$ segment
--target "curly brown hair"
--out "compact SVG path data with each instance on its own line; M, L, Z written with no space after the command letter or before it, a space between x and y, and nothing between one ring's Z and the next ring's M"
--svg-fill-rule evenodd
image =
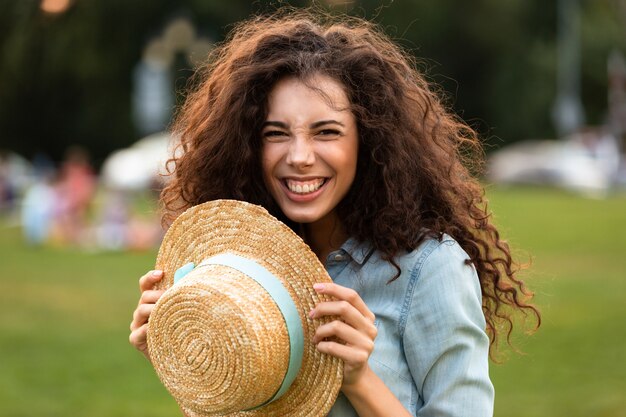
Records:
M493 352L499 334L505 331L508 340L513 326L512 315L515 310L534 315L539 327L541 314L529 301L532 295L516 275L519 268L512 258L511 251L492 223L482 186L476 178L483 161L482 147L476 132L446 109L441 99L418 69L412 58L371 23L358 18L333 17L311 10L287 10L268 16L257 16L235 26L227 40L212 52L206 65L195 74L196 83L176 118L172 131L179 137L183 152L169 161L171 180L162 193L164 224L169 224L183 209L214 199L237 199L260 205L292 227L297 227L283 215L264 184L261 173L261 129L267 115L267 96L277 81L286 76L295 76L304 81L316 74L327 75L343 84L357 122L359 143L356 177L349 192L337 207L337 213L348 234L361 241L369 241L400 273L393 256L405 250L413 250L427 238L442 239L444 234L452 236L467 253L479 276L483 298L483 309Z

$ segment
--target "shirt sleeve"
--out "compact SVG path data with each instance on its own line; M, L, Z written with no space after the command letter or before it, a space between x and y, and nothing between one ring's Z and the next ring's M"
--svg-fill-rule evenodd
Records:
M412 293L407 294L407 317L402 337L404 352L422 404L417 417L441 417L445 416L482 417L493 415L494 389L489 377L488 363L489 341L485 331L485 321L482 310L480 285L474 267L465 263L469 257L454 240L443 240L422 262L417 264L412 272L417 275Z

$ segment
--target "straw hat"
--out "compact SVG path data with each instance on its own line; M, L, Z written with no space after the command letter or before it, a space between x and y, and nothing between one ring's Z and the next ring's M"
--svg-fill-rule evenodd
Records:
M310 248L290 229L259 206L232 200L216 200L190 208L176 219L166 234L158 254L156 268L164 270L164 277L157 289L168 289L156 304L150 318L147 340L150 356L158 376L188 416L322 416L328 413L339 392L343 371L340 359L318 352L311 340L317 327L332 318L311 320L307 314L317 303L329 299L314 292L313 283L331 281L324 268Z

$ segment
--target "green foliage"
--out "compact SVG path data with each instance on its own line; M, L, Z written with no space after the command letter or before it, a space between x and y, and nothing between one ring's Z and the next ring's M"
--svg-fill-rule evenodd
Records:
M232 7L197 7L203 2L195 1L170 2L165 0L108 1L78 1L65 13L58 16L46 15L39 10L39 1L4 2L3 29L0 33L0 77L2 84L0 95L0 148L14 149L28 155L42 149L58 160L69 145L78 144L88 148L99 163L113 150L129 145L137 139L131 116L132 70L139 61L145 44L163 29L169 19L177 15L191 15L203 32L209 32L213 38L221 34L222 26L227 22L243 18L249 11L249 3L242 1L231 1Z
M200 32L217 41L222 40L229 25L251 14L274 8L281 4L306 5L310 1L235 1L183 0L176 2L164 0L104 0L76 1L67 12L58 16L46 15L39 10L39 0L0 1L0 148L14 149L30 157L36 150L44 150L58 160L69 145L80 144L88 148L99 163L113 150L128 145L138 138L131 117L132 71L148 41L162 30L171 18L182 15L190 17ZM496 146L521 139L554 136L550 114L555 94L556 44L556 2L478 0L470 2L449 0L427 1L376 1L332 2L319 0L318 4L337 3L335 9L370 18L380 23L388 33L413 52L423 64L433 82L444 87L452 108ZM609 51L615 47L626 53L626 13L623 0L580 0L582 20L582 87L583 101L590 124L602 123L606 110L606 61ZM174 76L178 88L184 85L190 71L178 71Z
M496 417L591 416L616 417L625 415L626 369L623 354L626 343L626 304L622 301L625 292L626 248L626 196L615 196L605 200L588 200L551 190L523 189L495 189L488 192L497 223L522 260L532 257L532 267L522 276L536 293L536 303L543 313L543 326L534 336L517 335L515 344L524 354L509 353L504 364L492 364L491 372L496 389ZM53 417L70 416L179 416L176 406L144 358L128 344L129 324L138 299L138 277L153 266L155 253L85 253L70 249L30 248L22 243L18 229L0 226L0 251L3 255L0 270L0 416L22 417L38 415Z
M551 116L556 91L556 64L557 2L544 2L481 0L466 2L447 0L428 2L414 0L392 3L379 13L379 21L417 56L424 60L434 82L443 85L452 102L455 111L486 137L488 144L495 146L524 139L555 137ZM607 83L606 62L610 50L616 48L626 53L626 15L623 4L616 0L581 1L581 24L583 104L592 124L602 123L606 108Z

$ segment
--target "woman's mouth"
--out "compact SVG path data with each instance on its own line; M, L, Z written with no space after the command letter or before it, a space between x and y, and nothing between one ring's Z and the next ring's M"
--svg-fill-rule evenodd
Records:
M320 177L320 178L313 179L304 181L303 180L285 179L283 181L288 190L293 193L300 195L304 195L313 193L319 190L323 186L327 179L327 178Z

